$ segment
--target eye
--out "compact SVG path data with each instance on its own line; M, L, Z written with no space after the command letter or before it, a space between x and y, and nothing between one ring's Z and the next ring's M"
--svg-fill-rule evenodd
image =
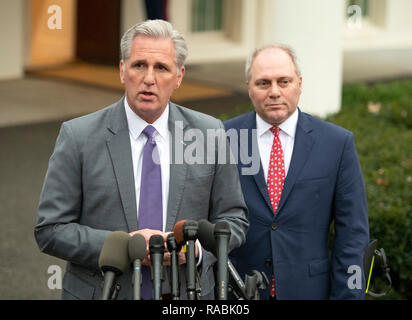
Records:
M279 81L280 86L283 86L284 87L290 84L290 80L288 79L283 79Z
M167 71L168 69L165 65L159 64L158 66L157 64L157 69L161 71Z
M266 87L270 86L270 81L263 79L262 80L258 80L256 83L257 86L262 88L266 88Z
M145 65L145 64L141 62L137 62L133 64L133 68L139 69L143 69Z

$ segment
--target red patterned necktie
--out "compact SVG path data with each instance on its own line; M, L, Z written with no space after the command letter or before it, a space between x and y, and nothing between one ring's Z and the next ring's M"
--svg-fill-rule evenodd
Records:
M267 181L267 186L271 203L273 210L274 214L276 214L281 196L282 191L285 178L285 172L284 157L282 148L281 143L279 137L279 133L280 129L277 127L273 127L269 130L274 134L274 137L270 157ZM274 275L272 275L271 287L270 292L271 297L276 297L275 282Z
M283 184L285 179L285 175L284 158L281 143L279 137L279 133L280 129L277 127L273 127L269 130L274 134L274 137L270 157L269 168L268 170L267 185L270 199L274 214L276 213L279 203L281 195L283 188Z

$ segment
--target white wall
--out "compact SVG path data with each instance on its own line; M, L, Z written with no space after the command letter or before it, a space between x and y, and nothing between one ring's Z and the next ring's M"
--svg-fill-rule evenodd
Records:
M310 0L262 0L260 9L263 21L260 39L260 44L273 43L280 43L288 45L295 49L303 78L303 90L299 105L303 111L322 116L339 111L341 103L342 67L342 31L344 12L344 0Z
M359 28L350 28L346 22L344 25L344 30L343 53L344 51L343 78L344 82L374 81L384 79L412 76L412 19L410 19L410 12L412 12L412 1L408 0L371 0L368 16L362 19L362 26Z
M122 0L121 7L121 29L120 27L121 36L131 27L137 23L146 20L146 16L144 2L143 0Z
M23 38L23 31L24 25L23 21L24 13L24 0L16 0L12 1L0 1L0 51L1 55L0 64L0 79L13 78L18 78L23 76Z
M386 27L389 31L393 31L398 32L405 34L409 34L410 37L412 37L411 30L412 32L412 21L411 17L412 9L412 1L408 0L386 0Z

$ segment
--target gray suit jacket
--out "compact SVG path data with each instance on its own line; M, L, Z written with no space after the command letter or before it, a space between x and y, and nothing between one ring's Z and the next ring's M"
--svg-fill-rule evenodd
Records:
M99 299L101 294L102 275L98 267L98 259L105 239L111 231L120 230L127 232L138 230L137 209L131 150L128 126L122 98L120 101L97 112L71 120L62 124L55 148L50 160L38 207L38 219L35 229L35 237L41 251L68 261L63 283L62 299ZM174 224L183 219L197 220L207 219L213 222L224 219L230 223L232 233L230 243L230 249L240 246L245 240L245 235L248 227L247 210L242 194L236 164L218 164L217 145L213 152L217 156L214 162L207 162L205 150L204 155L205 164L190 164L180 161L186 149L191 146L190 142L182 141L185 134L190 129L195 129L204 135L205 145L207 129L222 129L223 134L215 138L228 148L222 122L207 115L170 103L169 122L171 149L170 182L167 214L166 231L173 231ZM212 266L216 260L212 254L204 250L201 268L201 276L202 298L214 299L214 279ZM128 271L117 279L121 287L118 299L132 299L132 271ZM181 267L181 298L186 299L184 272ZM164 281L164 292L168 290L168 281Z

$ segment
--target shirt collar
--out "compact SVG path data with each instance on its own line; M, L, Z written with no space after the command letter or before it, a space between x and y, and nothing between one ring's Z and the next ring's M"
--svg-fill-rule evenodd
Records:
M299 113L297 108L292 115L288 117L285 121L278 126L281 130L282 131L288 135L293 138L295 137L297 122ZM272 126L272 125L268 123L264 120L256 113L256 115L257 133L259 137L266 133Z
M124 99L124 105L130 134L132 135L133 139L137 140L143 131L145 127L149 125L146 121L139 117L130 107L127 101L126 96ZM168 129L169 107L169 102L164 111L161 115L156 121L151 124L156 130L156 131L165 141L168 134Z

